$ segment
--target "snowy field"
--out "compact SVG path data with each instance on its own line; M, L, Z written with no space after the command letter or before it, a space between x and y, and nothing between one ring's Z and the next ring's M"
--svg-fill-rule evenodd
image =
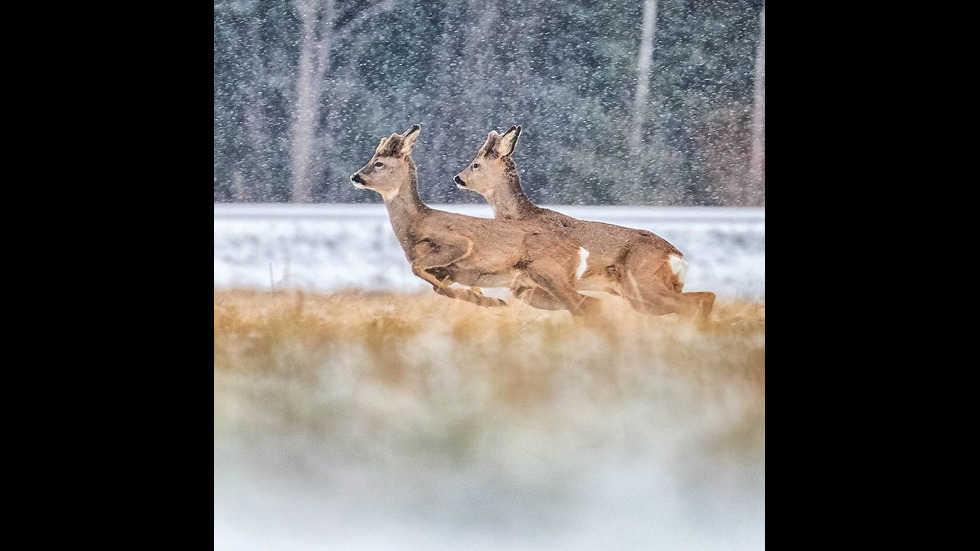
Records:
M352 288L415 291L427 289L427 285L411 273L402 251L395 238L383 205L247 205L215 204L214 209L214 288L248 287L257 289L288 288L325 292ZM711 290L721 299L765 300L765 210L760 208L604 207L558 206L551 208L579 218L650 230L668 240L682 251L690 264L686 291ZM487 205L433 205L440 209L477 216L493 217ZM506 296L506 290L487 290L490 295Z

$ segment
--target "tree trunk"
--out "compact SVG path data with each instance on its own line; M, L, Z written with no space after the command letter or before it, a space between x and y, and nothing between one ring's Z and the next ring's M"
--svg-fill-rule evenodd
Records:
M320 141L318 132L321 113L320 99L330 62L330 53L334 40L341 41L359 26L381 12L391 10L395 3L391 0L383 0L362 12L335 33L333 28L336 17L335 0L293 0L301 23L301 37L296 79L296 95L291 128L290 162L292 171L291 202L312 203L315 148Z
M297 68L296 97L293 112L290 152L291 173L291 202L308 203L312 201L312 182L310 176L310 164L312 153L315 120L316 98L319 84L315 82L315 59L314 52L316 39L315 33L319 2L315 0L297 0L296 5L301 24L301 36Z
M312 168L318 121L320 117L320 98L331 46L331 29L334 17L334 0L295 0L301 24L301 36L297 69L296 93L291 132L290 158L292 174L291 201L298 203L312 203Z
M642 130L645 122L649 89L649 80L652 58L653 44L656 22L657 0L645 0L643 10L642 31L640 48L637 63L637 84L633 108L633 116L628 139L628 144L634 153L638 150L642 142Z
M754 97L752 120L752 140L749 167L749 195L747 203L765 206L765 8L763 7L760 16L760 37L757 49L755 72Z

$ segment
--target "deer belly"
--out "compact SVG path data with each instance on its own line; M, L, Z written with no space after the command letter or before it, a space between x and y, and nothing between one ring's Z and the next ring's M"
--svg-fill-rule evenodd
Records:
M487 273L476 270L457 270L454 275L454 280L459 283L464 285L491 288L499 287L506 288L510 288L515 280L520 278L520 274L516 274L516 278L514 274L503 274Z
M604 274L592 273L586 273L576 283L577 290L611 292L618 292L619 283L609 276Z

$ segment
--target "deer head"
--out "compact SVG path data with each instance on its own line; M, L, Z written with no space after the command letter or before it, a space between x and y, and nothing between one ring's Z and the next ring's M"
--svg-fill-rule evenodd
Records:
M379 193L387 203L396 197L404 183L411 181L412 162L410 156L419 135L420 125L414 125L402 134L393 133L387 138L382 138L374 154L369 162L350 177L355 188L362 189L368 189Z
M454 181L460 189L468 189L486 197L508 182L510 172L516 170L510 157L514 150L521 131L521 126L513 126L503 134L499 134L495 131L490 132L486 141L479 151L476 157L462 172L455 176Z

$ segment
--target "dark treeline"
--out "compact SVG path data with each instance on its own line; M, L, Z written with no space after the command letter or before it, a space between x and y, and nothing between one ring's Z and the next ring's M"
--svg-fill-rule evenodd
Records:
M419 122L423 131L415 152L423 200L431 202L477 202L478 195L456 189L451 178L473 158L489 132L521 123L524 131L514 155L527 192L535 202L557 204L765 205L764 110L764 1L684 0L587 1L411 0L215 0L214 9L214 202L377 202L378 195L353 189L347 177L369 159L380 138Z

